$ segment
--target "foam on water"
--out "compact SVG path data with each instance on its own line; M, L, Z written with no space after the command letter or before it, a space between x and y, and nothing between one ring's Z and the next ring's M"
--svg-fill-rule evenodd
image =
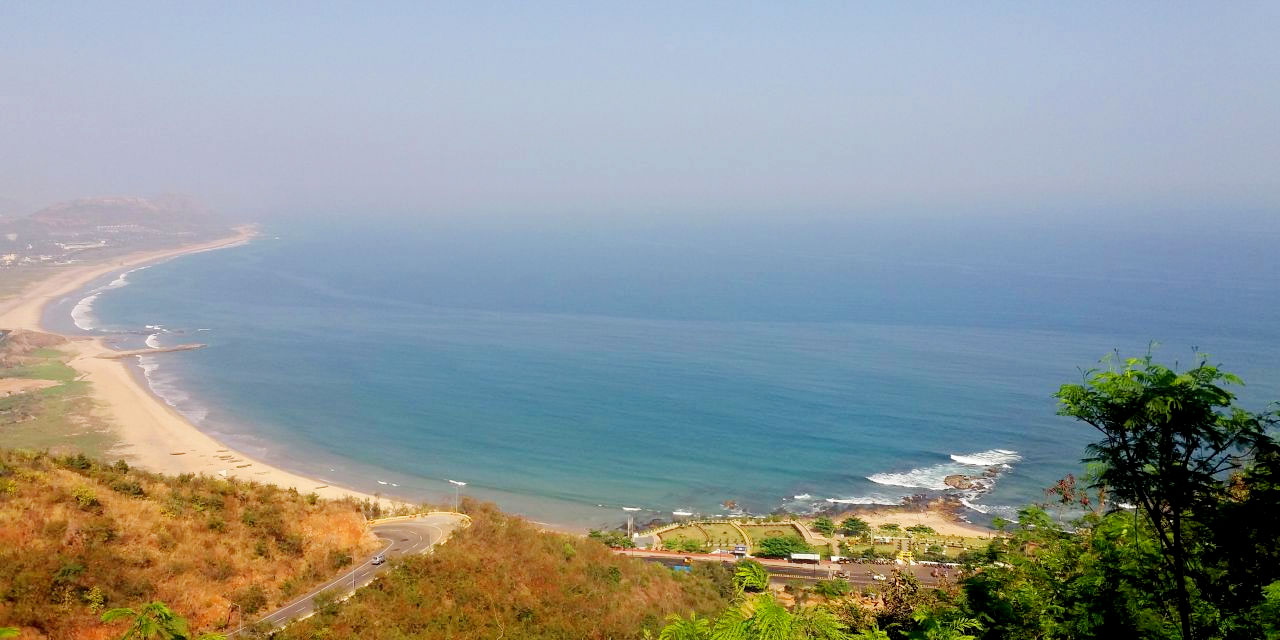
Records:
M1012 469L1012 463L1023 459L1018 452L1006 449L991 449L986 451L948 455L952 462L917 468L902 472L879 473L867 476L868 480L882 485L933 491L946 491L959 498L962 504L978 513L1007 515L1014 508L976 504L976 500L991 490L1000 476ZM952 475L965 475L973 485L970 489L958 490L946 484L945 478Z
M858 496L843 498L826 498L825 502L833 504L856 505L881 505L890 506L902 504L902 498L895 498L879 495L870 495L868 496Z
M158 359L149 355L138 355L137 360L150 389L167 404L175 409L193 423L199 425L207 418L208 410L202 405L194 400L191 395L181 388L176 377L163 372Z
M1015 451L1003 449L994 449L973 454L953 454L949 457L954 461L961 464L986 467L1004 465L1021 460L1021 456Z
M158 339L159 333L152 333L146 338L144 342L147 347L154 349L161 348Z
M99 296L99 293L93 293L81 299L71 310L71 316L75 325L81 330L90 331L95 328L96 318L93 314L92 309L94 303Z
M121 288L129 284L128 276L135 272L148 268L149 265L128 270L120 274L107 284L92 290L71 309L71 316L75 325L82 330L90 331L95 329L98 321L93 312L93 306L102 293L109 290Z

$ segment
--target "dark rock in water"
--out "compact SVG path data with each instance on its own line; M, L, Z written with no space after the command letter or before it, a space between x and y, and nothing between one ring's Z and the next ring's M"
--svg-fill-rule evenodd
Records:
M984 472L983 476L989 478L993 478L999 475L1000 471L1000 468L992 466L994 467L988 467Z
M964 490L973 488L975 485L970 477L960 474L953 474L945 477L943 481L946 485L955 489Z

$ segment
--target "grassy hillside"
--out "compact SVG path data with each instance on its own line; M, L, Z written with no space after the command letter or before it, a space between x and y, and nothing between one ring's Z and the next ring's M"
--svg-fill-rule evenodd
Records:
M190 621L193 630L208 631L224 627L232 602L239 603L247 618L290 599L378 546L366 529L358 504L346 501L332 502L267 485L188 475L172 478L130 469L122 461L108 466L80 455L60 457L20 450L0 450L0 626L23 626L23 638L118 638L123 624L107 625L97 621L102 610L161 600Z
M641 637L644 630L657 631L668 613L696 611L705 614L721 610L727 605L726 583L718 585L702 576L674 574L667 568L615 555L597 541L540 531L526 521L485 506L471 506L474 525L458 533L432 555L403 559L389 574L344 603L332 605L314 617L294 624L276 638L403 638L620 639Z

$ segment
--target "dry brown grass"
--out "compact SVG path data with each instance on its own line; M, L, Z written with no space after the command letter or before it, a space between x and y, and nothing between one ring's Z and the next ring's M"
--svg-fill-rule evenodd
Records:
M100 610L161 600L190 621L193 630L210 631L224 626L232 601L247 609L274 607L337 572L345 557L359 558L377 546L356 503L325 501L273 486L207 477L166 477L76 457L53 458L45 454L0 450L0 624L23 627L23 638L107 638L119 636L121 624L105 625L97 621Z
M401 559L388 574L346 602L287 628L278 638L387 638L456 640L482 638L592 640L640 638L645 630L655 632L667 614L696 612L705 615L720 612L728 602L721 586L700 575L675 574L665 567L614 554L603 545L590 539L540 531L523 519L501 513L489 505L467 505L475 524L455 535L432 554Z

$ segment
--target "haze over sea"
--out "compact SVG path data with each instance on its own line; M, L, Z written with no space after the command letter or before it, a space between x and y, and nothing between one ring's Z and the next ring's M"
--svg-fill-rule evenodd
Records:
M1113 349L1140 356L1155 339L1160 360L1188 363L1197 347L1250 383L1240 394L1251 409L1280 396L1280 268L1274 225L1241 223L1210 227L1134 217L1124 224L1064 217L1059 221L925 219L857 222L810 217L800 221L598 222L586 225L346 219L270 226L249 246L188 256L95 284L91 306L81 294L52 307L49 318L66 327L77 304L76 324L98 331L127 331L123 345L208 342L204 350L145 357L142 365L154 390L205 429L234 447L335 483L412 499L453 497L445 478L469 482L466 491L544 521L574 526L616 524L627 506L666 518L675 510L718 515L729 498L750 512L806 511L842 503L891 503L920 490L939 490L947 473L976 474L993 465L1002 471L989 490L965 495L985 518L1043 497L1042 489L1079 466L1090 430L1055 415L1054 390Z

